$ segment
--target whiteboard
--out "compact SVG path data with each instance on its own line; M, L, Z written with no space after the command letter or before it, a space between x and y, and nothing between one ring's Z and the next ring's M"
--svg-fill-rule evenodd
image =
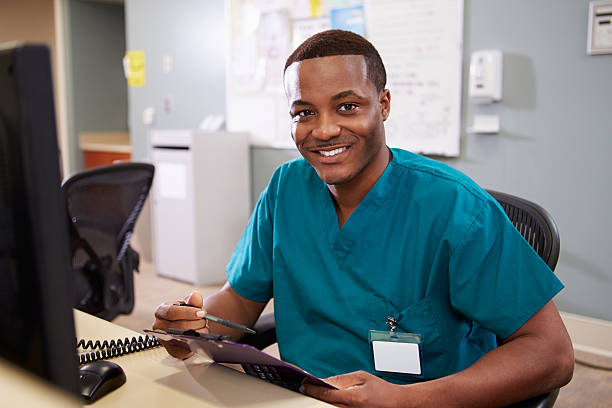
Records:
M459 156L460 134L461 71L463 19L463 0L375 0L327 1L315 13L310 0L280 0L268 1L246 0L229 0L226 4L228 26L226 103L227 127L229 131L245 131L251 134L251 144L283 148L294 147L290 134L289 108L282 88L282 71L286 58L302 40L315 33L330 28L330 15L335 7L363 5L367 37L379 51L387 71L387 87L391 93L391 113L386 123L387 144L392 147L399 147L418 153L451 156Z
M386 123L387 145L420 153L447 156L458 156L460 143L460 121L463 12L463 0L365 0L365 7L368 38L381 54L387 73L387 87L391 93L391 113Z

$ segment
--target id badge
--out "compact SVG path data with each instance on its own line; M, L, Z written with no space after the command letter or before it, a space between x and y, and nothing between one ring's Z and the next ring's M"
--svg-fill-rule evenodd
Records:
M398 333L394 331L384 331L370 330L369 335L369 339L372 349L375 370L382 372L407 374L418 377L422 376L421 351L421 335L412 333Z

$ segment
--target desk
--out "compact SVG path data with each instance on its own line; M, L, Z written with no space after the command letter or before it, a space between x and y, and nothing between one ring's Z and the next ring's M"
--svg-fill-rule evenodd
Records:
M257 379L227 367L190 359L185 362L170 357L163 348L142 351L111 359L124 369L127 377L126 384L91 405L97 407L185 407L329 407L330 405ZM141 334L79 311L75 309L75 325L78 338L107 340L137 336Z
M64 392L48 383L44 381L40 378L5 360L0 359L0 405L3 407L34 407L57 408L80 407L80 401L74 396Z

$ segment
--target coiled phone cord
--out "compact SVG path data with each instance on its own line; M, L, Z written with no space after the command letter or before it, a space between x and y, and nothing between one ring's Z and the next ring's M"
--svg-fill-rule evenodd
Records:
M92 351L79 355L79 361L81 365L95 361L116 357L161 346L158 340L153 336L144 335L136 337L112 340L96 341L80 339L76 347L84 350L91 349Z

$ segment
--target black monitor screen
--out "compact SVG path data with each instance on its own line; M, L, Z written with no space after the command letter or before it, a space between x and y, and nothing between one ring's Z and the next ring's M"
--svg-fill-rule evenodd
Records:
M0 356L32 372L77 395L78 365L72 307L73 294L68 242L68 226L60 188L61 184L49 52L47 47L30 45L14 46L0 45Z

